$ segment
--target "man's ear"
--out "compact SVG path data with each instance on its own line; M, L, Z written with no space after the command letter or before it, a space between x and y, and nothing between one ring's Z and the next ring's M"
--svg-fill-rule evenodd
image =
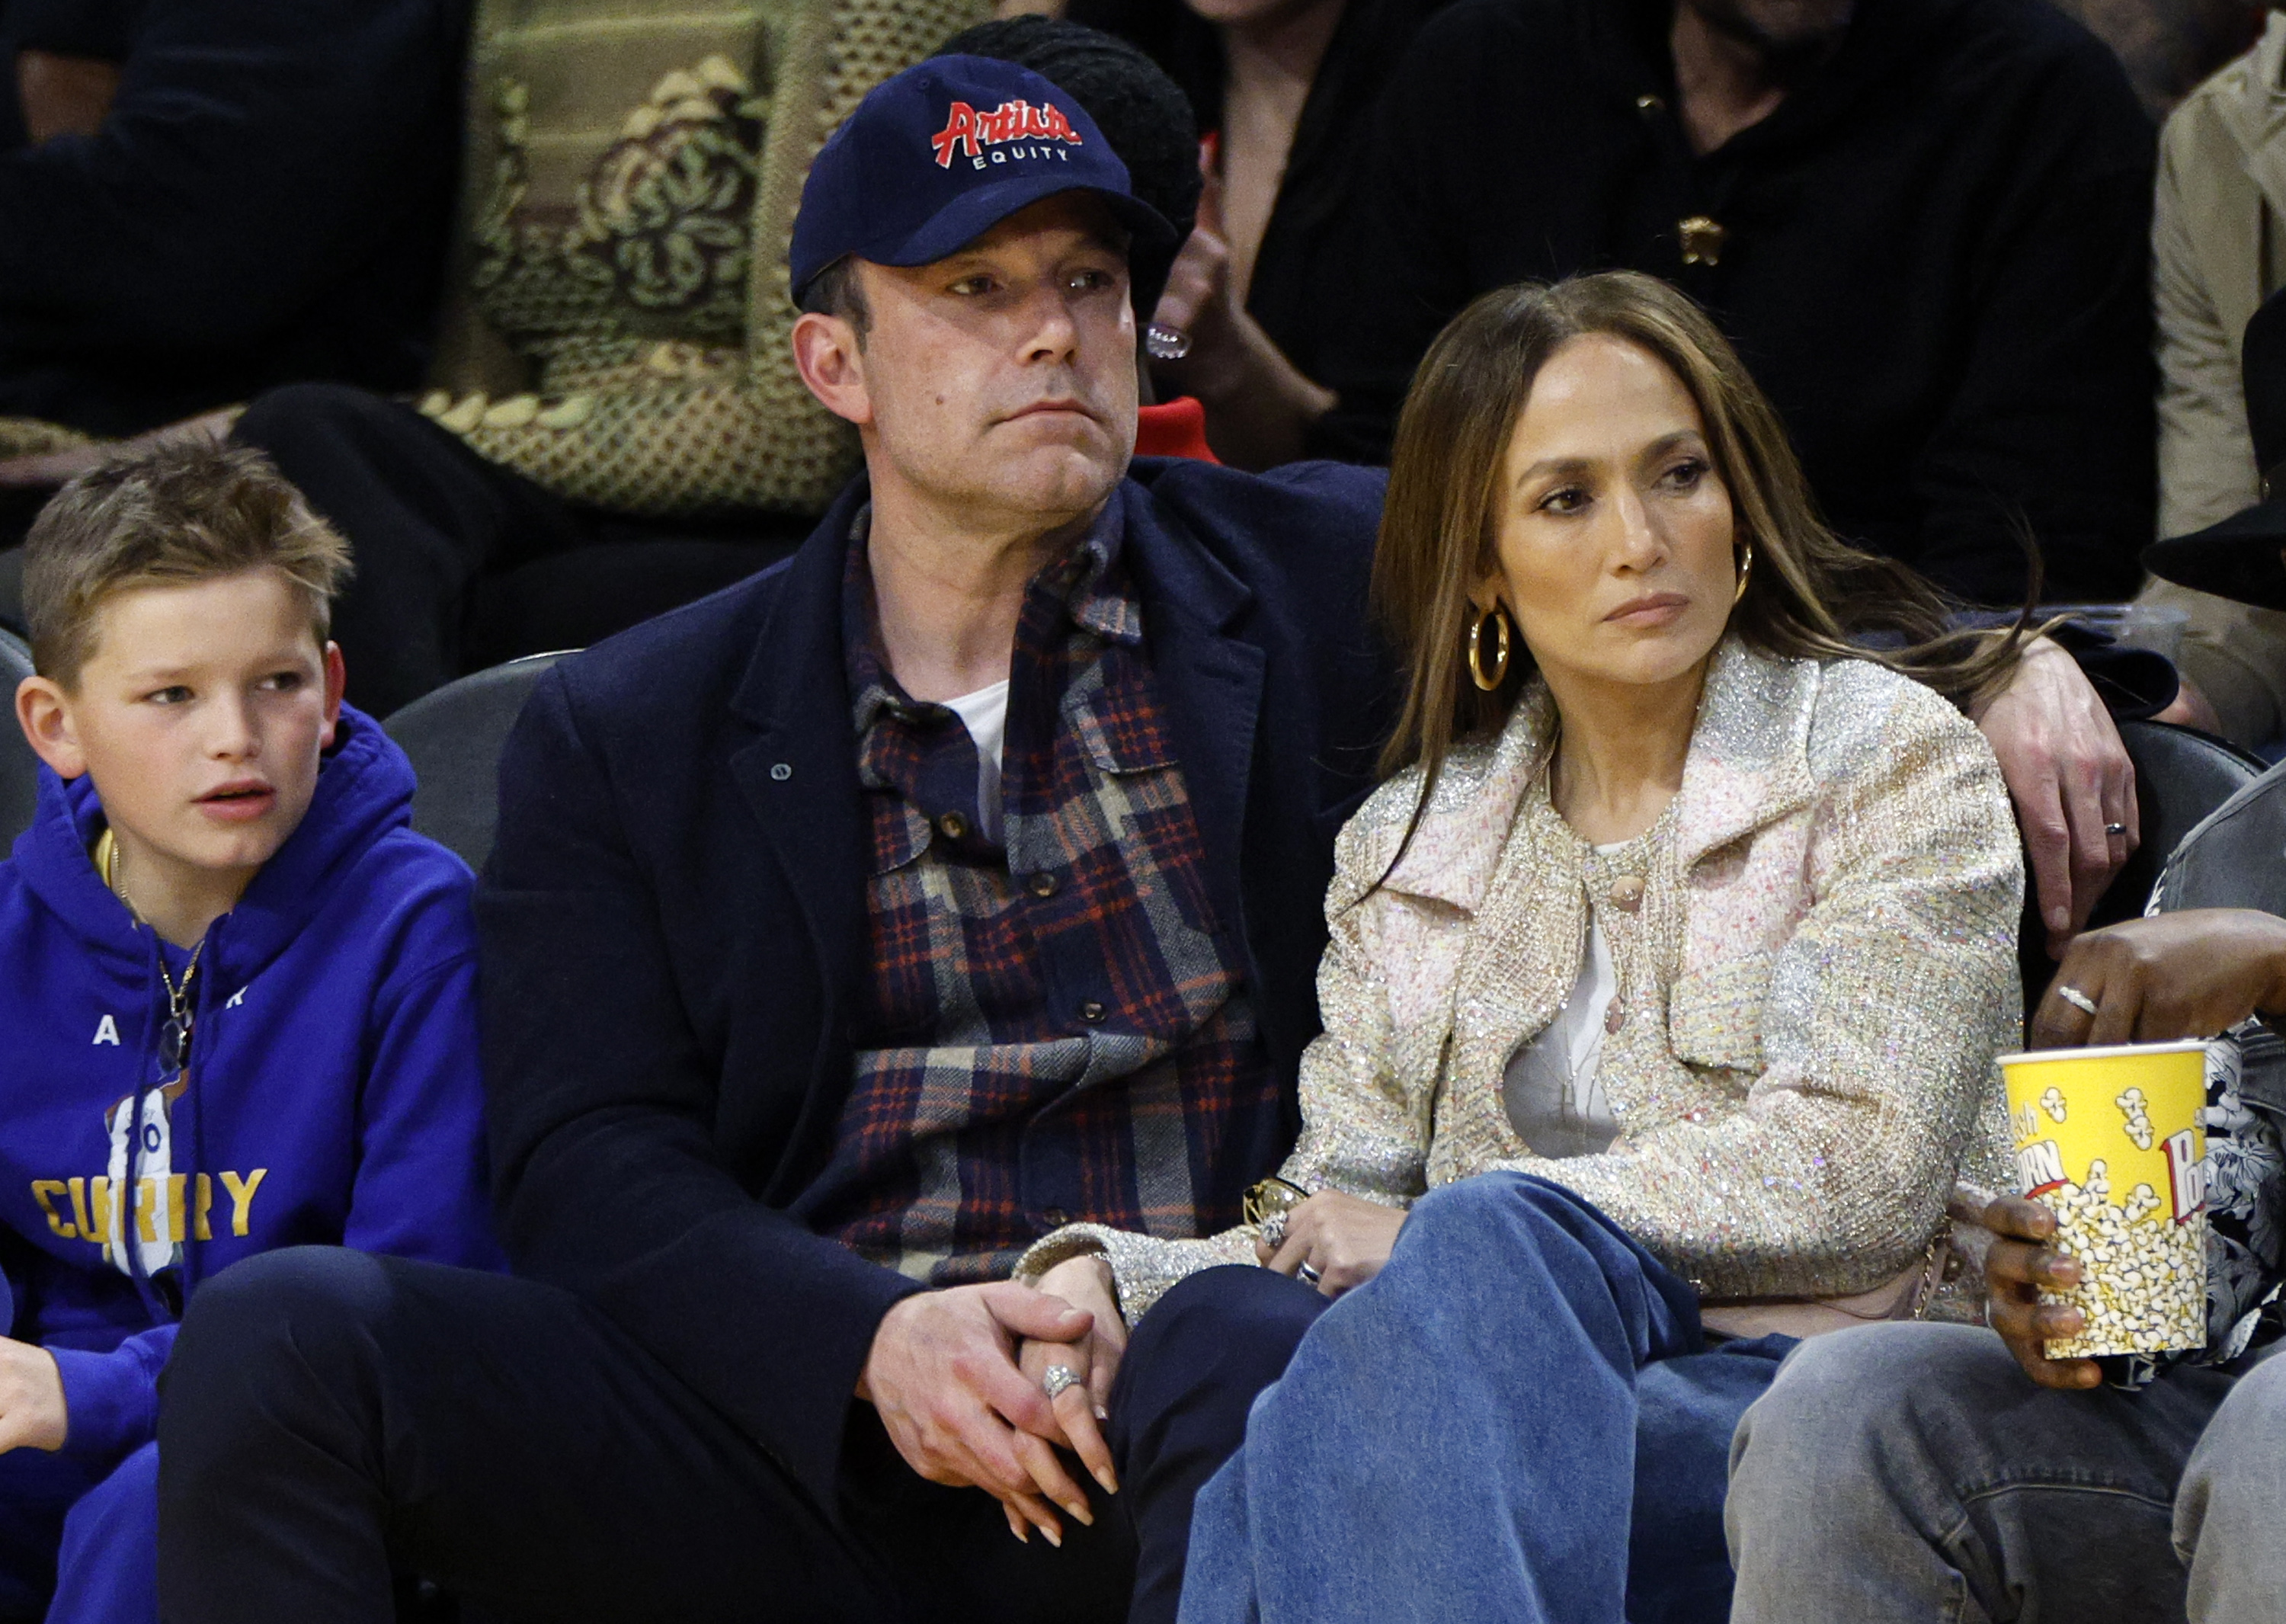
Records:
M792 347L800 374L811 393L832 414L862 427L871 422L872 412L864 378L863 354L854 326L840 317L815 311L801 314L792 331Z
M324 648L325 728L320 740L321 749L330 749L336 741L339 719L345 692L345 666L343 654L337 643L328 640Z
M87 772L86 758L79 745L71 715L68 697L60 685L45 677L35 675L22 679L16 691L16 714L20 729L34 752L61 778L72 781Z

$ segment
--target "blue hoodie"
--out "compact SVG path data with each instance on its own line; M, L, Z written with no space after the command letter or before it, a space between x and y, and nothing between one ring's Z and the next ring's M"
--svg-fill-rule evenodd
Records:
M91 781L43 775L36 818L0 867L0 1257L15 1300L10 1335L54 1352L68 1405L67 1453L116 1461L155 1435L158 1373L171 1345L181 1304L201 1280L242 1257L280 1246L320 1242L458 1265L500 1267L486 1208L470 872L453 855L409 829L414 774L406 756L369 718L346 707L306 816L230 912L210 926L197 966L190 1084L177 1090L160 1052L168 1002L159 963L180 983L188 956L159 942L103 884L89 853L105 822ZM144 1131L130 1150L138 1095Z

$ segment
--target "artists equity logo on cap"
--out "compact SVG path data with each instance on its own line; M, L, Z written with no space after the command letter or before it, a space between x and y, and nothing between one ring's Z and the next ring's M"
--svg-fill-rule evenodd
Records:
M1061 110L1051 104L1035 105L1022 99L1005 101L997 109L981 113L964 101L952 102L945 127L930 140L939 167L949 169L957 148L980 169L987 162L981 148L1021 141L1058 141L1077 146L1084 141ZM1040 147L1032 152L1007 155L1067 156L1053 147ZM991 162L1005 162L1004 154L992 154Z

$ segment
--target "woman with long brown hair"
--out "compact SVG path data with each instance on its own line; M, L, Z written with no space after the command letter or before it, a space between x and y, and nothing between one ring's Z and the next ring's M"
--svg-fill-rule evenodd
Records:
M1621 1619L1719 1617L1728 1594L1718 1517L1730 1428L1795 1336L1949 1308L1945 1194L1959 1172L1998 1182L2005 1147L1992 1060L2019 1030L2014 942L2023 882L2016 832L1992 753L1958 709L2009 679L2021 636L1946 637L1942 601L1906 570L1846 548L1822 528L1775 413L1708 319L1655 279L1612 273L1489 294L1454 322L1423 364L1399 427L1376 584L1410 675L1387 780L1341 833L1320 992L1327 1029L1303 1062L1303 1135L1282 1175L1295 1203L1255 1226L1187 1242L1075 1226L1041 1242L1024 1273L1100 1250L1131 1320L1178 1276L1217 1262L1261 1261L1336 1295L1198 1503L1184 1619ZM1870 656L1844 635L1885 627L1898 651Z

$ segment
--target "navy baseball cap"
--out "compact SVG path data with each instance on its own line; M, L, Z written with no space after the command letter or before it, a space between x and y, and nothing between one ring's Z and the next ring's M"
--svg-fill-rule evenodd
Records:
M807 177L789 254L792 295L798 304L818 274L847 255L896 267L926 264L957 252L1008 217L1046 197L1077 190L1100 195L1131 233L1132 257L1163 260L1175 248L1172 225L1132 194L1128 169L1078 101L1029 69L992 58L951 54L926 60L878 84L827 140Z

